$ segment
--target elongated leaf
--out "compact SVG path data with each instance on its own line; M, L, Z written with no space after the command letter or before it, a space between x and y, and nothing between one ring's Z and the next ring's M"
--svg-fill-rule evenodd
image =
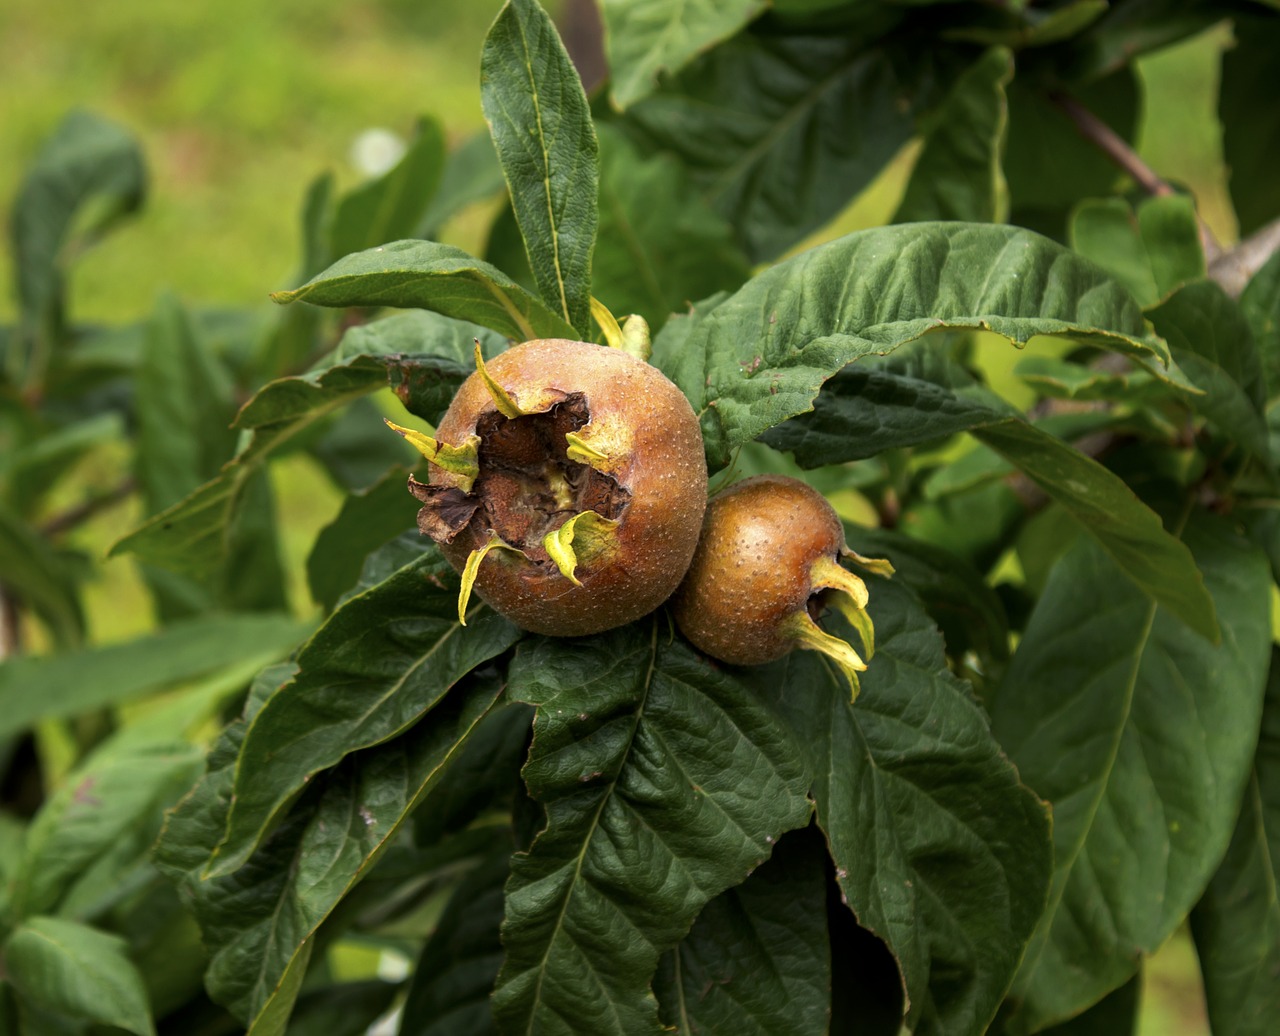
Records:
M278 672L256 688L245 718L228 729L210 757L207 776L170 817L157 849L157 863L181 886L198 917L212 958L206 982L212 996L245 1021L268 1017L275 1020L270 1030L283 1025L314 945L316 929L375 863L420 800L448 773L449 764L496 701L502 686L495 680L469 680L404 736L350 757L330 773L318 777L301 801L237 874L204 880L200 873L223 832L233 790L235 761L250 725L279 691L274 687L285 674Z
M475 322L520 341L543 337L577 337L572 326L496 268L455 247L430 241L402 240L342 258L296 290L275 293L271 298L281 303L300 301L332 307L375 306L430 309L449 317Z
M412 236L434 194L443 170L445 155L444 137L440 126L434 119L421 119L416 136L398 163L384 175L356 188L341 199L334 214L331 233L330 256L337 257Z
M155 746L151 749L122 756L108 755L89 760L70 775L67 783L46 802L31 824L26 843L23 870L13 900L19 917L55 912L75 878L122 842L131 842L134 857L154 840L163 811L189 789L201 770L202 753L192 745Z
M598 163L595 132L583 86L550 18L536 0L508 0L488 33L481 55L481 100L539 292L546 304L585 339L590 330L591 261L597 226Z
M503 886L510 869L507 855L484 862L464 878L441 916L434 934L425 944L417 963L403 1011L400 1032L405 1036L452 1036L461 1032L471 1036L489 1036L496 1031L490 997L504 955L499 930L503 917Z
M1225 434L1258 457L1265 458L1269 455L1268 435L1262 417L1266 388L1262 365L1249 326L1238 305L1210 280L1191 281L1147 314L1156 329L1167 340L1179 365L1203 394L1189 397L1187 402L1208 417Z
M924 137L923 149L913 169L902 201L893 218L895 222L938 220L999 221L1005 204L1001 159L1008 119L1005 89L1013 75L1012 54L1004 47L994 47L956 80L949 95L932 116Z
M135 139L119 126L87 111L74 111L67 116L36 157L15 200L11 225L18 295L26 322L40 321L61 305L64 269L74 250L67 246L84 247L115 220L138 209L144 201L147 176L141 151Z
M1280 391L1280 250L1252 277L1239 299L1240 309L1252 332L1266 386L1266 400L1271 401Z
M1273 71L1271 61L1280 43L1280 19L1273 14L1269 17L1240 17L1235 23L1235 45L1224 53L1218 107L1223 129L1223 156L1230 171L1229 186L1242 237L1280 215L1280 187L1273 172L1280 161L1280 116L1275 105L1256 102L1271 90Z
M316 773L336 765L347 754L385 741L405 731L438 703L450 687L473 668L509 648L519 636L516 628L479 603L470 609L466 630L458 623L458 576L434 549L423 549L419 556L379 584L350 599L336 611L298 655L298 676L266 703L249 725L235 770L234 794L224 837L210 862L209 874L224 876L245 863L274 818Z
M38 1010L64 1020L89 1021L117 1027L142 1036L153 1036L155 1028L151 1018L141 977L128 957L124 940L79 923L47 917L32 918L12 933L3 947L6 975L20 997Z
M220 670L230 663L257 655L280 658L306 635L309 625L285 616L256 615L252 616L216 616L189 620L137 640L50 657L14 659L0 667L0 737L20 731L40 719L65 716L119 703Z
M1226 856L1191 917L1213 1031L1250 1036L1264 1036L1280 1012L1280 876L1280 658L1273 647L1260 736L1241 811Z
M910 1006L908 1023L916 1033L982 1033L994 1014L1039 915L1052 866L1048 818L1042 804L1025 787L991 735L984 715L964 684L949 673L938 634L909 591L893 582L875 581L869 586L877 645L855 706L840 676L817 654L798 650L752 678L764 693L777 698L809 751L818 820L828 839L841 891L861 926L883 939L897 959Z
M701 316L673 323L655 340L654 362L686 392L700 417L711 467L722 467L736 448L790 417L811 409L822 383L859 356L888 353L931 332L959 328L991 330L1019 344L1036 335L1061 336L1125 353L1161 372L1169 357L1164 341L1146 335L1141 313L1129 295L1097 268L1037 234L1011 227L923 222L859 232L793 257L753 278L742 289Z
M737 681L716 671L652 622L574 641L526 641L513 664L508 695L537 706L533 745L523 774L531 793L546 808L547 824L528 851L514 856L502 936L507 955L494 997L494 1011L503 1030L574 1032L631 1036L662 1031L649 985L661 951L677 943L708 899L741 881L769 855L771 843L786 831L806 823L809 811L797 747L774 714Z
M917 38L878 39L874 34L772 35L745 31L714 48L627 112L626 125L641 138L647 150L670 150L682 160L706 198L737 230L751 260L773 259L834 216L873 179L914 133L914 118L938 104L967 60L952 47L930 53Z
M661 329L668 313L683 310L690 301L740 286L750 274L748 263L733 240L732 227L693 190L687 174L671 155L644 155L620 133L606 126L601 129L600 225L593 266L593 293L618 315L637 313L645 316L653 330Z
M505 180L489 133L482 131L474 134L448 154L438 189L421 221L417 232L411 236L435 240L439 239L442 225L470 205L498 195L505 189Z
M1251 760L1269 659L1269 573L1263 552L1236 538L1224 521L1196 515L1184 533L1223 621L1220 647L1188 635L1166 611L1119 579L1114 563L1088 540L1080 540L1056 565L992 706L993 730L1029 785L1053 803L1056 867L1049 902L1017 976L1011 1031L1035 1031L1080 1012L1133 975L1140 956L1160 946L1196 902L1226 849Z
M831 1009L831 955L826 922L826 847L818 832L805 830L784 836L766 861L740 886L727 890L708 903L679 947L663 955L655 984L663 1021L680 1033L729 1032L753 1036L809 1036L826 1031Z
M37 531L0 504L0 581L9 593L23 602L46 626L55 642L62 647L78 646L84 634L84 620L72 568ZM0 728L4 723L4 713L0 709Z
M63 476L75 470L75 462L104 443L124 439L123 414L109 411L85 417L61 426L49 427L35 421L20 436L16 431L8 433L8 448L0 461L0 498L7 501L15 517L31 522L42 512L42 506Z
M677 72L696 56L734 34L765 9L768 0L732 0L728 3L704 0L603 0L601 4L611 76L610 97L619 108L625 108L649 94L661 74Z

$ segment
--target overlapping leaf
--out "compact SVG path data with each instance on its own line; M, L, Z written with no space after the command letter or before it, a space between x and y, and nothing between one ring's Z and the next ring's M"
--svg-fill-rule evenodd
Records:
M349 753L382 743L406 731L441 701L448 690L472 669L510 647L518 637L517 629L479 603L471 607L465 632L457 613L457 576L435 549L423 550L415 542L413 558L373 586L345 601L297 655L299 674L265 703L250 721L235 765L233 801L226 818L226 829L207 867L211 875L228 875L246 862L276 817L316 774L337 764Z
M574 338L587 338L590 328L591 261L597 225L598 164L596 135L582 84L549 16L535 0L508 0L488 33L481 55L481 100L539 292L549 307L580 333Z
M520 341L543 337L577 337L570 324L499 270L456 247L429 241L403 240L343 257L299 288L272 295L280 303L303 301L330 307L379 306L428 309L456 319L471 321Z
M695 57L736 32L765 9L768 0L733 0L729 3L705 0L602 0L601 9L604 22L611 77L610 96L618 108L626 108L651 92L661 74L677 72Z
M1239 299L1240 309L1252 332L1266 386L1266 400L1271 401L1280 391L1280 252L1276 252L1251 279Z
M672 150L689 169L705 198L735 226L752 261L772 259L836 215L914 135L914 117L938 104L967 60L955 47L931 53L919 40L878 39L875 34L772 35L745 31L714 48L627 112L626 125L645 141L648 150Z
M1052 866L1048 817L1042 804L1025 787L991 735L984 715L965 685L948 672L940 637L908 589L877 579L870 587L877 648L854 706L839 674L815 653L798 651L751 679L778 699L808 750L819 823L827 837L841 890L860 924L881 938L897 957L910 1006L908 1022L916 1033L979 1034L993 1017L1039 915Z
M531 793L546 808L547 824L528 851L514 857L502 936L508 953L495 992L494 1011L504 1032L539 1030L632 1036L662 1031L649 983L661 952L676 944L709 898L737 884L770 855L771 844L785 831L804 824L809 814L798 748L774 713L737 680L717 672L653 623L640 623L589 639L527 641L513 664L509 696L537 706L534 741L523 774Z
M1280 846L1280 658L1273 648L1260 737L1240 812L1225 859L1190 917L1204 983L1209 1014L1214 1031L1235 1033L1241 1036L1265 1036L1280 1013Z
M790 417L808 411L825 381L859 356L888 353L928 333L949 329L985 329L1021 344L1036 335L1062 336L1126 353L1162 374L1169 355L1163 340L1146 335L1142 314L1130 296L1096 267L1037 234L1005 226L921 223L857 232L794 257L762 273L724 301L685 320L673 321L655 341L654 362L687 393L701 419L710 465L723 467L734 449Z
M1230 172L1228 184L1242 236L1249 234L1280 214L1280 188L1273 173L1280 158L1280 115L1273 104L1259 103L1256 98L1267 95L1273 76L1272 60L1280 41L1280 18L1273 14L1268 17L1240 17L1236 24L1235 45L1223 55L1218 111L1223 129L1223 155Z
M993 730L1029 785L1053 803L1056 867L1049 902L1014 984L1012 1031L1030 1032L1072 1016L1127 980L1135 972L1140 954L1154 951L1187 915L1225 852L1251 760L1269 657L1269 573L1263 552L1238 539L1221 520L1192 516L1185 535L1223 621L1220 646L1188 634L1166 611L1119 579L1119 569L1095 546L1083 538L1057 563L992 706Z
M832 997L831 951L826 924L827 862L826 847L817 831L807 830L782 837L771 856L742 885L729 889L708 903L679 947L663 955L655 983L663 1022L682 1033L735 1033L744 1036L809 1036L827 1031Z

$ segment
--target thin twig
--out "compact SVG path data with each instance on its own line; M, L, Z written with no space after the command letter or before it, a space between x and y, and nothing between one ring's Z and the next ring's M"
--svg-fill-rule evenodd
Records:
M1280 219L1276 219L1261 228L1229 250L1220 255L1209 264L1208 276L1220 285L1229 296L1237 299L1258 270L1280 249Z
M129 496L137 487L136 477L129 476L107 491L88 498L79 504L53 516L40 525L39 532L46 537L55 536L74 528Z
M1049 100L1068 117L1082 137L1091 143L1122 171L1132 178L1145 193L1153 197L1171 196L1178 193L1142 160L1129 144L1096 115L1074 98L1062 92L1049 93ZM1206 263L1212 263L1221 255L1222 250L1211 230L1197 212L1197 221Z

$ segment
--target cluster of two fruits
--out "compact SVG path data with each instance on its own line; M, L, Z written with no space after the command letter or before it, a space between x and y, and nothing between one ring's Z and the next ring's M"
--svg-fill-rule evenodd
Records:
M671 598L675 619L683 634L707 655L732 664L762 664L799 647L821 650L839 664L855 694L864 662L848 643L823 631L815 620L825 606L840 609L860 635L869 658L874 646L865 583L838 563L844 556L885 575L889 564L861 558L846 548L841 523L823 497L800 481L775 475L745 479L707 501L707 474L700 426L684 394L655 367L623 348L552 339L524 342L486 363L476 346L477 371L464 382L432 437L391 425L431 461L427 483L410 478L409 489L422 504L417 523L463 576L458 615L465 624L471 592L524 629L555 636L577 636L603 631L641 618Z

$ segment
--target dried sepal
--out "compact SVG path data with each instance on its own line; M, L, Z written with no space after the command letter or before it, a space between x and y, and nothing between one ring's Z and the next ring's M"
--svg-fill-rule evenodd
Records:
M422 432L398 425L385 418L384 423L416 448L428 461L441 469L459 477L461 490L468 493L479 473L478 449L480 442L479 436L473 434L460 446L443 443Z

